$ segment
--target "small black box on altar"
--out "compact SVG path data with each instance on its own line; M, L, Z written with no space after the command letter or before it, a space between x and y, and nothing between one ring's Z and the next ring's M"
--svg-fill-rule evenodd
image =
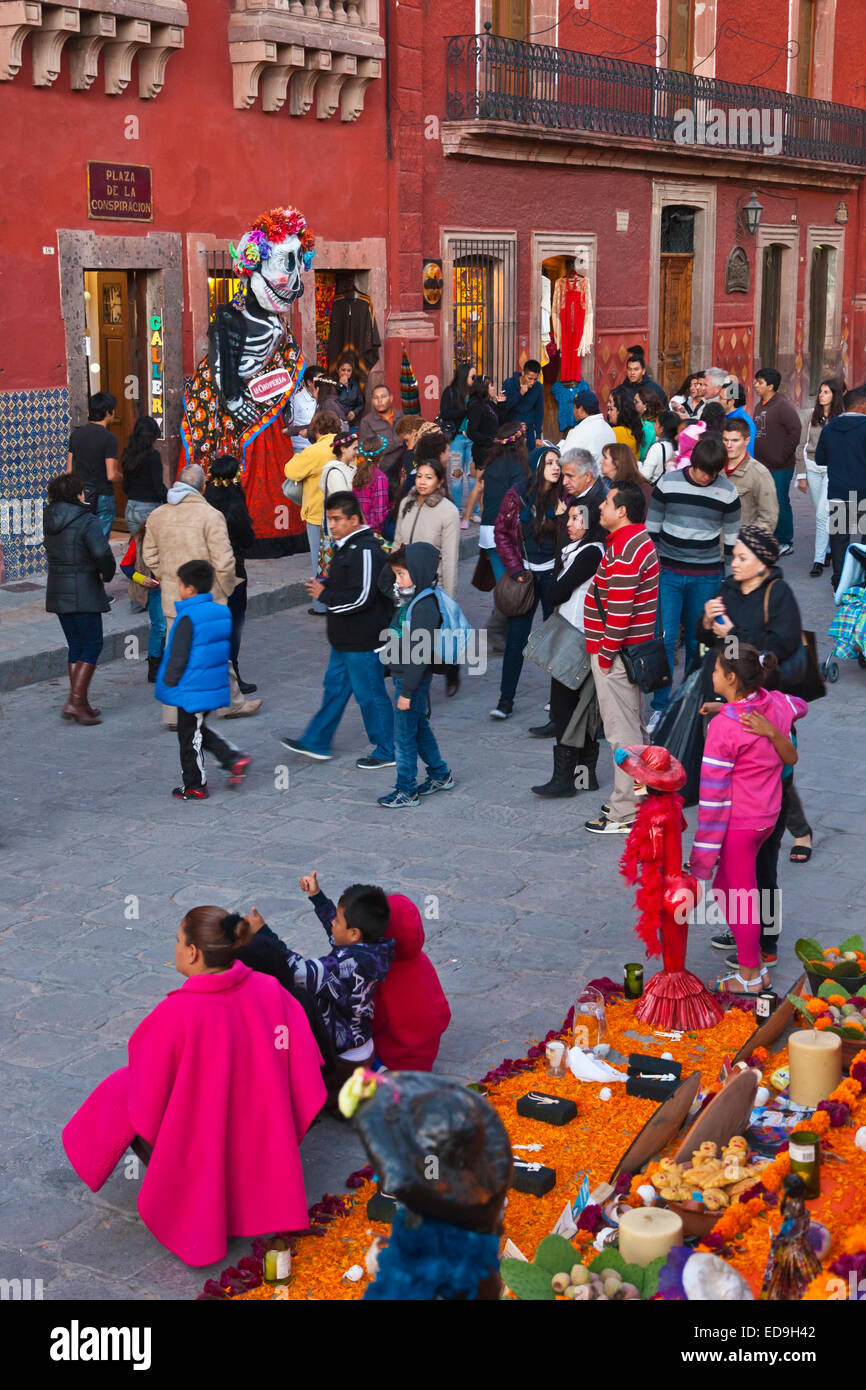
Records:
M541 1164L515 1159L511 1186L516 1191L540 1197L545 1195L556 1186L556 1171Z
M636 1098L664 1101L674 1092L680 1083L682 1070L682 1064L670 1058L658 1058L641 1054L630 1054L628 1061L628 1077L626 1085L626 1094Z
M368 1201L366 1211L368 1219L386 1224L390 1224L393 1220L397 1205L396 1199L378 1190Z
M577 1117L577 1107L575 1102L565 1097L556 1097L533 1091L518 1100L516 1108L518 1115L560 1127Z

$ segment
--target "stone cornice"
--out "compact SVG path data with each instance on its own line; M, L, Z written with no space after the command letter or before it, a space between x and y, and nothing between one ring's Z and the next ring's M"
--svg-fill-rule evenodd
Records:
M683 147L629 137L628 143L618 143L618 138L587 133L545 131L507 121L473 120L441 122L442 155L451 158L485 158L523 163L552 163L559 166L625 169L664 175L671 179L700 176L741 182L751 180L766 184L782 184L855 191L865 172L829 162L774 156L763 159L752 154L693 146Z
M24 41L30 39L33 86L51 87L59 75L65 58L69 64L71 90L86 91L93 85L102 61L106 94L123 94L131 80L133 60L138 57L139 96L143 99L154 99L162 89L167 61L171 53L184 46L184 31L189 19L185 0L79 0L69 0L63 4L44 4L37 0L0 0L0 81L14 81L21 68Z

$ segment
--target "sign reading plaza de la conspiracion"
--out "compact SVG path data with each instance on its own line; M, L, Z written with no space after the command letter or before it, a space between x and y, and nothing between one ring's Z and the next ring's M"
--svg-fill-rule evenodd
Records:
M89 219L151 222L153 218L152 173L150 166L141 166L119 163L88 162L87 168L88 190L88 215Z

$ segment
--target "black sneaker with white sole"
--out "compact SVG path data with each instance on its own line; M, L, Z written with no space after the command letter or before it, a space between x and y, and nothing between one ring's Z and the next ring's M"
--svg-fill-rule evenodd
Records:
M513 709L513 702L511 701L500 699L496 707L490 711L490 718L498 720L504 720L511 717Z
M394 758L389 760L385 759L379 759L371 755L371 756L360 758L356 760L356 767L361 770L377 770L395 766L396 762Z
M726 932L715 936L711 938L710 943L711 947L721 950L729 951L736 948L736 942L732 933Z
M323 761L332 760L332 755L318 753L308 749L300 743L298 739L284 738L280 740L282 745L291 751L315 760Z

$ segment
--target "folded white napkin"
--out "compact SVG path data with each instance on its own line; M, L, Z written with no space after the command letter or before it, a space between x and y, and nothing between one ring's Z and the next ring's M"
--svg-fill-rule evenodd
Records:
M628 1075L617 1070L591 1053L585 1051L578 1047L572 1047L568 1053L568 1065L573 1074L578 1080L588 1082L605 1082L610 1081L625 1082Z

